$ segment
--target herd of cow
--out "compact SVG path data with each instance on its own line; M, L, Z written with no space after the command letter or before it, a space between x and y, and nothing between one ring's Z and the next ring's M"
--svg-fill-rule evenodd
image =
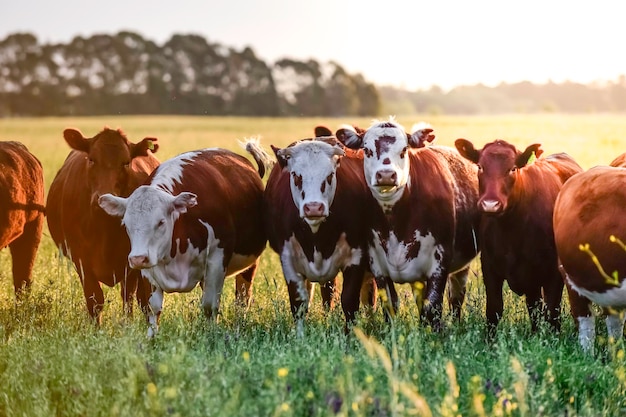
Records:
M437 330L441 325L445 294L453 315L460 318L470 263L479 255L486 292L486 318L491 329L495 329L503 313L503 286L505 279L513 293L524 295L533 331L543 318L558 331L562 292L565 285L583 349L592 350L595 338L595 321L589 304L596 303L604 309L609 336L623 338L626 299L626 153L609 164L584 170L565 152L544 157L538 143L521 150L502 140L496 140L477 150L469 140L457 139L456 148L434 145L433 128L420 122L409 133L392 118L387 121L374 121L369 128L343 127L334 133L324 126L315 127L315 137L299 140L282 149L272 146L273 157L253 138L243 144L258 166L256 170L246 157L225 149L209 148L183 153L162 163L153 155L159 150L156 137L131 143L122 131L106 128L90 139L74 128L62 132L72 150L56 175L44 200L43 168L37 159L19 142L0 142L0 248L10 247L15 291L18 298L30 287L32 270L45 219L54 243L72 261L80 278L89 315L98 323L105 302L101 284L113 286L119 283L125 310L131 313L135 298L147 317L149 337L157 332L164 292L187 292L201 285L203 313L210 318L218 314L225 277L236 275L236 301L247 307L251 299L251 288L260 257L268 244L279 255L294 318L300 328L308 310L313 283L319 282L325 307L333 307L339 271L343 278L340 300L348 330L362 304L373 306L380 297L387 319L392 319L400 304L394 284L409 283L423 320ZM262 180L267 170L271 170L265 185Z

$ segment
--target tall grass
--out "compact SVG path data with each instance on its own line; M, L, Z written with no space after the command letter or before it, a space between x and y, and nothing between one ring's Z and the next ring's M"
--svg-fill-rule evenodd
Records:
M267 249L254 284L254 302L247 312L235 306L233 280L227 280L219 320L208 324L201 313L199 288L188 294L166 294L160 332L154 340L147 340L145 320L137 310L131 317L124 316L118 288L106 289L106 303L100 328L89 322L79 280L72 266L60 258L46 230L36 262L32 293L17 306L13 295L9 250L0 251L0 415L15 416L400 416L576 415L585 416L626 414L626 372L623 341L600 337L596 355L583 354L577 343L576 330L565 301L563 305L563 330L556 336L546 327L532 335L524 301L505 288L505 311L494 341L487 341L484 316L485 295L478 262L474 263L461 322L453 322L446 313L446 328L439 334L420 324L408 290L400 287L402 305L396 321L386 324L381 311L362 311L353 334L344 337L342 309L324 312L317 292L303 337L297 336L289 310L286 288L277 256ZM221 146L243 153L236 140L260 134L262 144L281 146L310 135L316 123L334 128L345 122L368 126L371 120L210 118L206 117L118 117L92 118L0 119L0 140L21 140L43 161L47 187L69 151L61 135L65 127L78 127L89 137L105 126L121 127L133 142L147 136L158 136L161 147L158 154L162 160L193 148ZM450 144L460 136L480 145L496 138L506 139L521 147L540 142L547 153L567 151L585 168L607 163L626 149L626 118L615 116L550 116L438 117L427 119L436 129L438 143ZM605 334L602 321L598 321L599 335ZM408 128L415 120L398 120Z

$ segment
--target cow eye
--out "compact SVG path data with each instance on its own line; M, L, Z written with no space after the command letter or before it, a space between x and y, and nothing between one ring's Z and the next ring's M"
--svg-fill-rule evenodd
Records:
M165 223L164 219L161 219L157 224L157 228L161 228Z
M401 158L404 158L406 154L408 148L406 147L404 147L401 152L400 155Z
M334 174L332 173L327 176L326 180L328 183L330 185L333 179Z
M483 169L482 165L478 164L476 164L479 172L482 172L483 170Z
M516 166L515 166L511 168L510 173L511 174L515 174L515 173L519 168Z
M90 167L94 165L95 163L95 161L93 159L89 158L88 161L88 166L90 166Z
M130 166L130 162L125 163L123 164L123 168L128 169Z

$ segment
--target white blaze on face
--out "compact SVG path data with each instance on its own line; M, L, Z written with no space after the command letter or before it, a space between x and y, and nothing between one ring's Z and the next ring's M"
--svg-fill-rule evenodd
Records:
M336 174L339 156L344 154L342 149L320 141L310 140L304 140L294 145L280 150L279 154L287 159L287 166L290 176L290 187L293 200L299 212L299 216L305 220L310 227L313 233L316 233L320 225L329 214L329 210L335 195L337 183Z
M381 204L392 205L400 198L406 185L409 181L409 162L407 152L409 145L407 135L403 127L392 121L387 122L379 122L371 126L366 132L363 138L363 145L365 158L364 163L364 173L372 194Z
M395 283L404 283L427 280L431 276L441 273L443 254L443 248L438 244L431 233L424 235L416 230L413 242L400 241L392 231L388 239L383 239L377 231L373 231L374 244L370 249L370 255L372 271L375 275L388 275ZM418 245L419 249L416 257L410 258L408 253L414 245Z
M155 266L159 260L169 255L174 224L175 220L179 217L180 212L172 209L175 197L168 193L154 187L140 186L128 199L127 208L122 221L127 230L131 245L129 256L131 267L142 267L146 268Z

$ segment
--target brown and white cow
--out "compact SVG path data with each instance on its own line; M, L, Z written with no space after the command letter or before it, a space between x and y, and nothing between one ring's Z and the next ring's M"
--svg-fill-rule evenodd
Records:
M608 335L619 341L623 337L626 303L626 219L624 215L626 207L626 167L597 166L572 177L562 188L556 202L554 212L554 230L556 246L567 286L572 316L576 322L579 333L579 341L584 350L592 351L595 339L595 321L590 308L590 302L596 303L605 310Z
M15 294L18 301L22 296L24 292L30 289L32 281L32 271L41 238L44 219L44 184L42 164L22 143L13 141L2 141L0 145L0 250L8 246L12 257L12 271Z
M481 149L476 149L472 143L465 139L457 139L455 145L463 156L477 165L480 194L478 205L482 213L480 232L482 272L486 290L486 316L492 332L503 315L503 284L506 279L511 290L518 295L524 295L533 331L537 329L542 314L554 329L558 330L560 325L560 309L563 287L563 281L559 271L552 225L552 215L557 194L567 179L583 169L569 156L563 153L556 154L529 162L543 154L539 144L530 145L523 152L501 139L487 144Z
M364 280L367 268L367 232L366 213L361 209L370 198L363 174L363 154L343 147L332 135L331 131L320 125L316 129L316 138L299 140L282 149L272 146L278 162L274 167L267 182L264 197L265 222L270 246L280 257L283 274L287 284L292 313L300 331L312 297L312 283L320 283L322 296L326 308L332 308L337 275L341 270L343 278L341 302L346 321L346 328L354 320L359 307L361 290L363 285L363 303L375 306L376 287L371 276ZM252 155L265 152L257 148Z
M139 272L128 269L127 257L130 247L127 235L117 219L106 214L98 205L98 199L102 194L109 193L121 196L127 196L142 183L160 162L153 154L158 148L155 138L145 138L136 144L129 141L123 131L105 128L92 138L87 138L77 129L66 129L63 133L65 140L72 150L57 173L49 189L47 201L47 221L51 236L64 255L71 259L81 280L88 312L99 324L104 301L101 283L111 287L120 282L125 311L132 312L132 301L135 294L143 310L147 305L149 289L142 282Z
M387 121L375 121L367 130L360 132L349 129L339 129L336 135L347 147L364 150L364 175L369 189L377 202L369 205L369 246L370 266L378 285L387 289L387 295L394 283L410 283L423 317L436 328L440 327L444 292L448 281L448 297L454 316L460 317L470 263L478 254L477 230L479 217L477 208L478 190L475 166L463 158L452 148L424 144L434 139L432 127L425 124L415 125L410 135L394 118ZM388 312L393 313L393 307L387 304Z
M266 245L262 214L263 182L247 158L227 150L212 148L183 153L162 163L145 182L127 198L105 194L99 198L100 205L108 214L121 218L132 244L127 261L133 269L140 270L152 285L150 304L148 336L156 334L163 301L163 292L191 292L199 283L202 288L202 307L206 317L217 318L225 277L237 274L237 298L248 304L250 297L250 289L260 256Z

